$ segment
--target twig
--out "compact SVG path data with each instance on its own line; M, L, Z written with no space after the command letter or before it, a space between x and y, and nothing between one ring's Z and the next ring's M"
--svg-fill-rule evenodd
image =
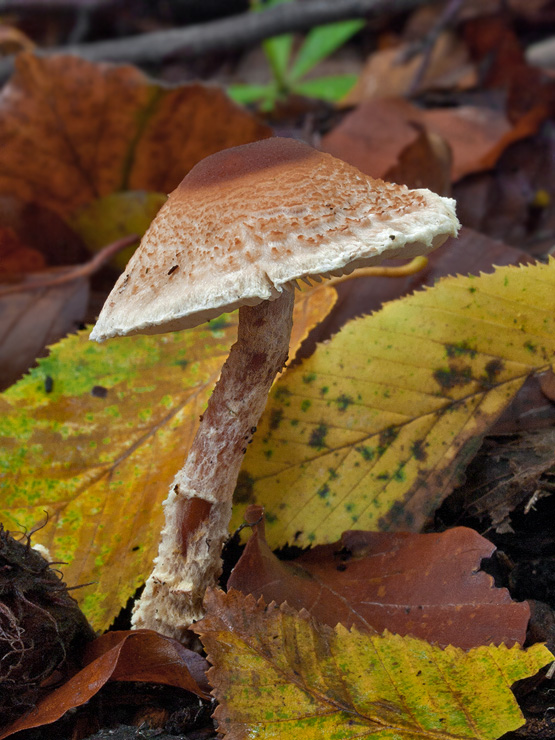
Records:
M42 278L32 281L19 283L8 287L0 289L0 299L9 294L25 292L40 289L54 287L73 281L79 278L86 277L97 271L101 266L118 252L137 241L139 237L136 235L129 235L112 243L101 250L89 261L83 264L65 268L64 272L53 277L47 278Z
M424 55L408 91L408 96L411 97L417 93L420 87L431 62L433 51L437 41L441 34L452 22L459 12L465 0L449 0L446 6L437 21L424 40L422 47L424 50Z
M435 4L445 0L340 0L311 0L282 4L259 13L246 13L208 23L148 33L126 38L42 50L36 53L43 55L66 53L73 54L92 61L101 61L141 63L157 62L171 55L192 57L216 50L233 50L257 43L265 39L279 34L305 31L315 26L348 19L363 18L404 13L420 6ZM5 80L13 70L14 57L8 57L0 63L0 80Z

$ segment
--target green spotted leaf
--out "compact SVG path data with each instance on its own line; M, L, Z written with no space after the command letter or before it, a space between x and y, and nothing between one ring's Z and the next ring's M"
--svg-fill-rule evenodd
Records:
M299 545L336 541L348 529L418 530L451 489L482 441L482 436L505 408L530 374L548 368L555 354L555 259L546 264L498 269L494 274L443 279L434 287L386 305L379 313L350 322L330 342L320 345L309 359L287 371L274 387L255 440L246 456L236 493L235 526L241 523L246 505L257 502L266 508L268 542L272 548L288 541Z
M156 336L113 339L101 345L88 341L88 330L62 340L27 376L0 395L0 520L9 530L31 530L44 523L32 540L49 548L51 559L67 563L63 570L68 585L90 584L74 592L91 623L98 629L106 628L151 570L162 525L162 503L177 470L182 466L204 407L235 337L236 316L223 316L196 329ZM299 295L295 308L291 357L309 330L329 312L335 300L335 291L328 286Z
M510 687L516 681L533 675L554 658L542 644L527 649L487 646L464 650L450 646L443 649L418 639L385 633L381 636L365 634L339 625L334 629L316 623L304 612L299 614L286 605L268 605L234 591L225 594L217 590L207 596L207 617L195 625L213 666L209 676L218 704L215 714L219 730L230 740L252 737L276 740L335 738L339 740L367 738L397 740L493 740L525 723Z

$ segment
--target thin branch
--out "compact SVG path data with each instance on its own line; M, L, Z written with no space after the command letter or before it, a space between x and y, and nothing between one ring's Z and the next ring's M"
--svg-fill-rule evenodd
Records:
M41 55L68 53L93 61L130 62L135 64L158 62L168 56L194 57L211 51L240 49L279 34L305 31L318 25L333 23L342 20L400 14L421 6L435 4L445 0L340 0L309 0L283 4L259 13L245 13L220 20L186 27L153 32L126 38L49 49L36 52ZM13 56L0 62L0 80L5 80L13 69Z
M37 278L4 288L0 288L0 299L9 294L25 292L41 289L55 287L91 275L116 254L139 239L138 235L129 235L110 244L98 252L91 260L84 264L63 268L63 272L60 268L55 269L55 276L40 274Z

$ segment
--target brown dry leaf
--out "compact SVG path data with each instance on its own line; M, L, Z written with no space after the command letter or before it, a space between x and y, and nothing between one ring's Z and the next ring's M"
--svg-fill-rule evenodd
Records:
M35 47L35 43L24 33L15 27L2 23L0 26L0 54L7 55L16 54L22 52L31 52Z
M85 314L89 295L89 283L87 278L83 277L57 285L2 295L2 284L0 284L0 390L6 388L20 377L32 364L45 347L58 340L69 332L75 331ZM68 268L52 268L48 271L24 276L21 286L32 285L37 279L47 274L52 278L63 275Z
M314 547L292 562L280 562L265 541L262 507L252 506L246 513L246 521L253 524L253 533L228 582L229 587L279 605L285 602L297 610L305 609L317 620L332 627L339 623L375 634L385 630L402 635L410 635L442 645L452 645L465 649L483 645L524 643L530 611L527 603L513 603L507 590L494 588L491 576L479 571L481 559L490 557L496 547L471 529L460 527L438 534L387 533L356 531L344 532L339 542Z
M145 681L176 686L191 692L202 698L209 698L209 686L204 675L208 666L205 660L176 641L149 630L138 630L107 633L88 646L85 656L85 667L67 682L43 698L32 711L0 732L0 740L20 731L53 723L68 711L85 703L101 689L109 680L126 681Z
M423 53L416 54L407 62L403 58L409 47L407 43L396 48L381 50L370 56L355 86L342 102L347 105L355 105L372 98L398 96L404 96L408 94L422 64ZM454 34L445 31L439 37L434 47L422 81L418 88L419 92L432 88L455 87L458 79L468 85L471 69L465 44Z
M8 226L0 226L0 286L3 279L7 276L41 270L46 266L45 259L41 253L25 244L17 234L14 229Z
M466 474L466 482L455 491L450 502L450 508L456 507L473 517L489 517L492 526L499 533L512 532L511 515L517 507L531 507L538 498L548 494L551 485L547 477L555 475L555 429L549 428L520 434L514 438L503 440L492 438L486 440L477 456L468 467Z
M467 175L492 169L500 157L510 144L535 134L548 115L546 106L540 104L525 114L513 126L502 112L486 107L462 106L452 109L438 109L422 110L403 100L385 98L365 102L359 106L322 140L322 149L354 165L371 176L405 183L413 187L428 187L438 192L447 186L442 183L451 162L443 150L429 146L429 152L417 147L419 130L437 136L448 145L452 153L451 181L455 182ZM424 158L425 166L410 153L413 148ZM422 184L417 186L418 178Z
M0 194L14 195L23 201L38 203L66 217L78 207L116 191L137 190L166 193L176 187L188 170L202 158L222 149L269 136L272 131L229 100L219 88L198 83L172 87L155 83L134 67L92 63L73 56L54 56L42 59L23 53L17 58L15 75L0 94L0 144L3 154L0 170Z

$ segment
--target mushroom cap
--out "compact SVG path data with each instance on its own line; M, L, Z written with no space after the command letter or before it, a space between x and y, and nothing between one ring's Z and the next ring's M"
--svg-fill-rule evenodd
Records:
M104 305L90 338L99 341L117 335L162 333L192 327L244 305L252 305L277 298L284 290L290 290L297 280L347 274L359 267L375 264L391 257L412 257L430 252L459 230L454 201L424 189L414 190L367 176L349 164L295 140L276 137L222 151L204 159L191 170L158 213Z

